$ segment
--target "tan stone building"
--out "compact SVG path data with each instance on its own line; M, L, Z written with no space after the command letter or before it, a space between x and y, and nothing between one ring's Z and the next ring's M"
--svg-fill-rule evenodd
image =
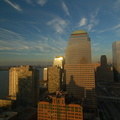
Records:
M49 93L57 92L55 91L61 89L61 81L62 83L61 79L62 75L61 68L56 66L51 66L53 67L49 67L48 70L48 89Z

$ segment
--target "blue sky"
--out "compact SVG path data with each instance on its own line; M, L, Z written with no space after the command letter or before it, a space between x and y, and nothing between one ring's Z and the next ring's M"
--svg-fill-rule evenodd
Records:
M53 61L54 57L60 55L64 56L66 46L71 33L75 30L86 30L88 33L91 39L92 52L92 56L93 62L99 61L101 55L107 55L108 61L112 61L112 42L120 40L120 0L62 0L1 0L0 3L0 65L9 65L32 64L30 65L37 64L48 64Z

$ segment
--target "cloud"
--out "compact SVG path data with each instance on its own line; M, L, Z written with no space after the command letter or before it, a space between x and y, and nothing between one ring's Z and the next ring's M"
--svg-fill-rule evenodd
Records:
M29 4L32 4L33 2L33 0L27 0L25 1Z
M68 9L65 3L63 2L62 1L62 6L64 11L65 11L68 16L70 16L69 10Z
M20 53L24 51L24 53L51 53L49 54L54 53L59 53L63 52L65 47L66 43L63 39L58 36L54 36L55 39L41 35L40 35L39 39L40 37L39 41L38 41L34 39L34 41L30 41L24 40L26 39L19 34L6 29L0 28L0 52L6 51L5 52L5 53L7 52L11 52L15 53L15 52L19 53L20 51Z
M12 31L6 29L0 28L0 39L5 40L12 40L10 39L15 40L20 40L24 38L19 34Z
M119 9L120 7L120 0L116 0L116 2L114 4L114 8Z
M29 4L37 4L43 6L46 4L48 0L27 0L25 1Z
M15 52L0 52L0 54L2 54L6 55L4 54L9 55L26 55L26 54L22 52L23 53Z
M97 32L100 33L101 33L114 30L120 28L120 24L117 25L110 28L109 28L103 30Z
M116 33L116 36L120 37L120 29L117 29L115 33Z
M99 12L99 9L98 9L94 12L96 13L91 14L89 23L87 27L88 31L92 30L92 28L98 24L99 20L97 19L96 18Z
M94 43L93 46L95 46L99 45L99 43Z
M54 27L53 28L56 32L61 34L65 32L64 31L66 27L68 24L68 22L58 17L55 18L51 20L52 21L47 22L47 25Z
M8 0L3 0L6 2L10 5L17 10L21 12L22 11L23 11L21 7L17 4L16 3L12 3L12 2Z
M32 26L37 32L41 32L41 30L37 27L33 25Z
M36 1L37 3L38 4L42 6L46 4L47 2L47 0L38 0Z
M87 23L87 19L86 18L82 18L80 21L78 26L81 27L81 26L85 26Z

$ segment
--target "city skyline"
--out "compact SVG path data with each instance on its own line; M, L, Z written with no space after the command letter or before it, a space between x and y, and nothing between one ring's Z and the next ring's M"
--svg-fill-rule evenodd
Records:
M76 30L83 30L87 31L91 39L92 44L92 58L93 62L99 61L101 55L106 55L108 59L108 62L112 60L112 43L116 41L120 40L120 14L119 16L120 8L120 0L102 1L104 0L98 1L92 0L92 2L85 0L80 0L82 1L77 0L69 2L69 0L55 0L57 1L49 0L23 0L19 1L15 0L4 0L0 2L0 59L0 64L3 65L13 65L13 64L17 65L24 64L22 65L31 64L47 64L52 63L55 56L64 56L65 50L70 34L71 33Z

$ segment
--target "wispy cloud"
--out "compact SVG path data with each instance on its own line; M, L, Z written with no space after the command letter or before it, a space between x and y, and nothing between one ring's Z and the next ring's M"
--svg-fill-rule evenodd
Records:
M32 26L36 31L41 32L41 30L37 27L33 25Z
M99 12L99 9L97 9L95 13L91 14L90 19L90 21L88 22L90 22L87 27L89 32L91 29L92 31L92 28L98 24L99 20L97 19L96 18Z
M84 26L87 24L87 19L86 18L82 18L79 23L78 25L79 27Z
M29 4L37 4L43 6L46 4L48 0L27 0L25 1Z
M45 37L47 36L40 35L40 39L39 41L35 40L37 41L30 41L24 40L26 39L19 34L6 29L0 28L0 52L6 51L4 52L10 52L10 51L14 53L16 52L20 52L25 51L25 53L29 52L29 53L33 52L38 53L36 52L45 53L58 53L63 52L66 42L60 38L59 39L59 40L57 39L58 37L54 38L57 40L53 40L52 38Z
M114 4L114 8L119 9L120 7L120 0L116 0Z
M70 16L70 14L68 8L65 3L66 2L62 2L62 5L63 9L68 16Z
M27 0L25 1L29 4L32 4L33 2L33 0Z
M120 36L120 29L117 29L116 32L116 34L119 38Z
M38 4L42 6L46 4L47 2L47 0L38 0L36 1L37 3Z
M46 25L49 25L53 27L56 32L61 34L65 32L64 31L67 25L68 25L68 21L66 21L58 17L55 18L50 21L46 23L48 24Z
M109 31L114 30L118 28L120 28L120 24L117 25L110 28L109 28L103 30L97 32L100 33L101 33Z
M10 5L17 10L21 12L22 10L23 12L22 8L18 5L19 4L13 3L9 0L3 0L6 2Z
M99 45L99 43L94 43L93 46L95 46Z
M22 52L23 53L15 52L0 52L0 54L9 55L26 55L26 54Z

